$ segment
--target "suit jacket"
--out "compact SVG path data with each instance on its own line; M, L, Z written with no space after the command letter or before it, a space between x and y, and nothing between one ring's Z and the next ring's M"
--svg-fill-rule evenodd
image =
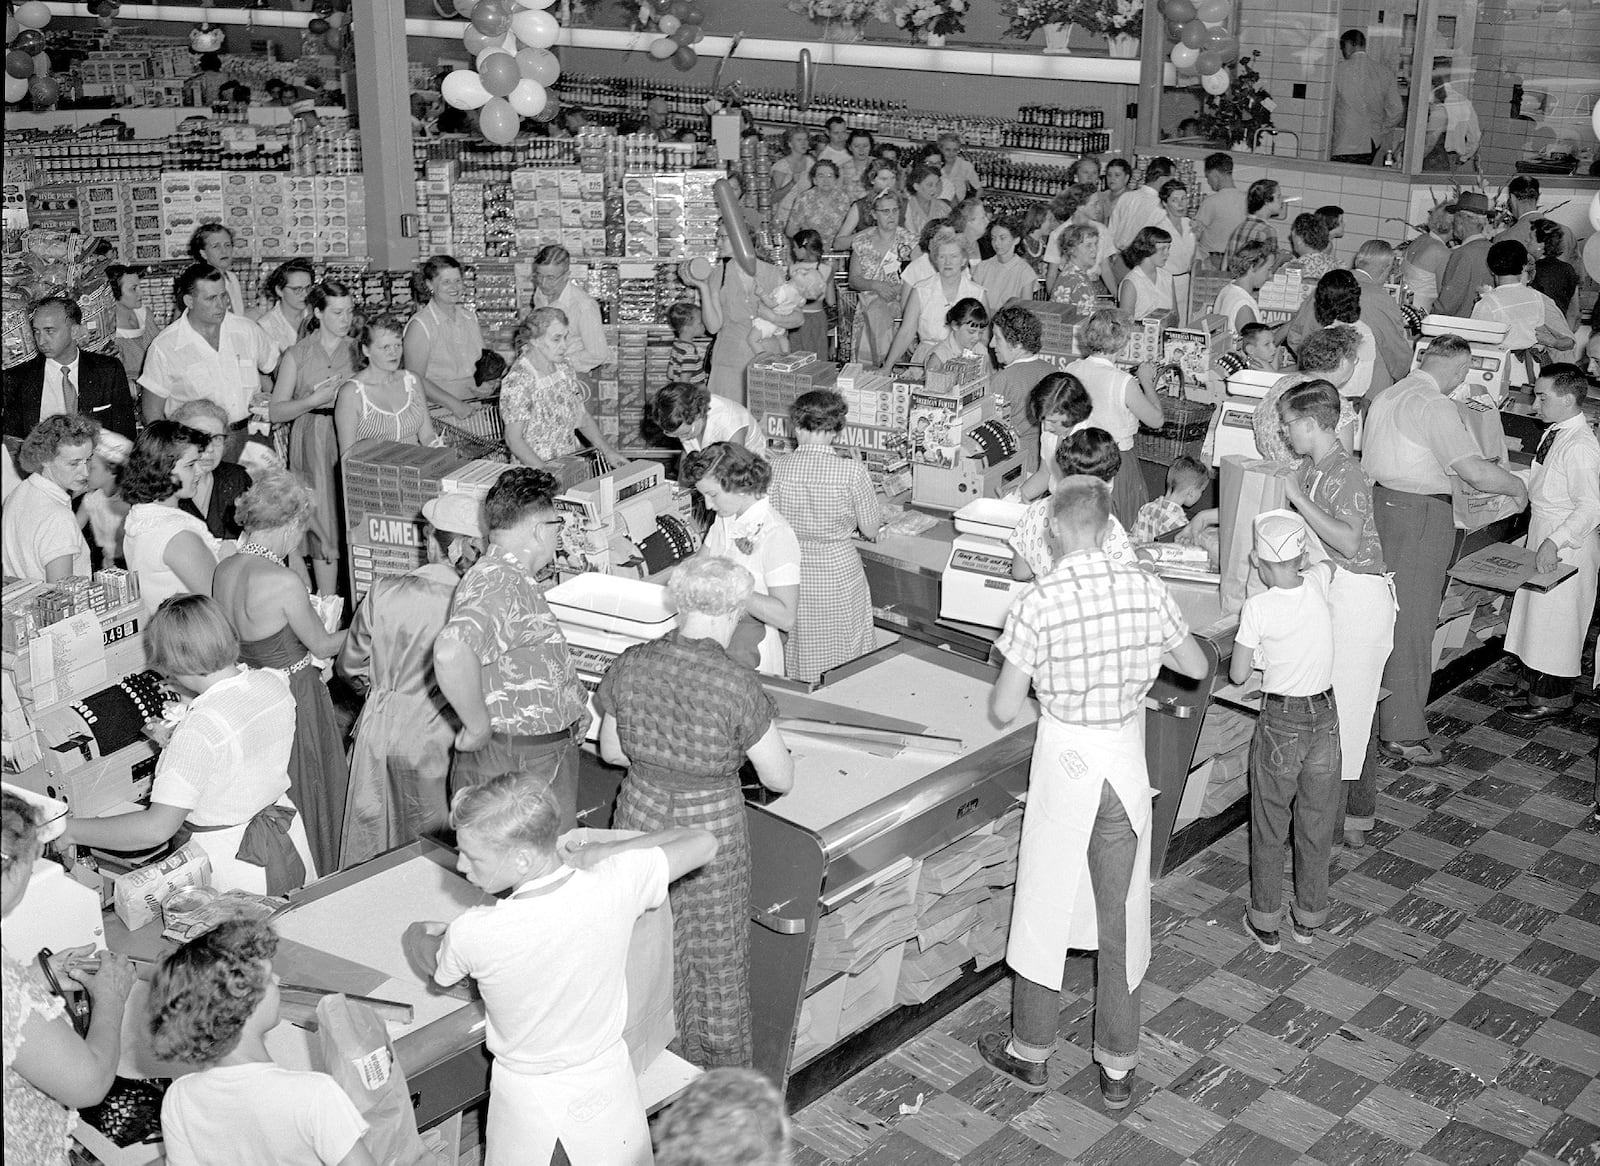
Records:
M123 364L117 357L80 350L77 392L79 413L132 440L136 437L136 416L134 403ZM46 361L41 354L23 364L6 370L4 380L3 432L7 437L25 438L40 420Z
M1463 243L1452 251L1440 283L1439 295L1434 308L1437 313L1459 317L1469 317L1480 296L1480 286L1494 282L1487 265L1487 255L1492 242L1486 237L1480 235Z
M224 540L240 538L242 531L235 516L234 509L237 498L251 486L252 480L248 472L236 463L222 462L213 470L213 486L206 513L202 514L191 499L180 500L179 508L204 522L213 537Z
M1373 384L1368 392L1378 392L1409 374L1412 348L1407 328L1399 306L1381 285L1363 272L1357 271L1355 275L1361 289L1360 320L1372 329L1381 367L1375 367ZM1296 349L1312 333L1320 329L1314 313L1314 296L1307 296L1289 326L1286 338L1290 347Z

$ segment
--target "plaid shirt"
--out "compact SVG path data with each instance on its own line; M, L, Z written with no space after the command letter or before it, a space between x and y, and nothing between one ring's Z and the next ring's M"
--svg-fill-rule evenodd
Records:
M1137 513L1136 520L1129 537L1134 544L1154 543L1161 536L1171 531L1185 527L1189 521L1186 511L1174 498L1163 496L1144 504Z
M1158 673L1162 654L1183 642L1189 628L1165 584L1136 567L1115 564L1101 551L1068 554L1052 571L1016 598L997 646L1006 659L1031 677L1042 710L1060 721L1091 727L1115 727L1142 713L1144 699Z
M1270 221L1250 216L1235 229L1229 238L1224 256L1224 272L1241 248L1249 242L1260 240L1271 245L1276 253L1280 248L1278 236L1276 230Z

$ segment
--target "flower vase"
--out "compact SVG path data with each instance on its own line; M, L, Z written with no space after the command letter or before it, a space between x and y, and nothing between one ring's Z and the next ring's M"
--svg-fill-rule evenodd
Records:
M925 42L928 47L941 48L945 46L945 35L932 32L925 33Z
M1052 55L1070 55L1070 39L1074 25L1067 23L1057 23L1046 23L1043 27L1045 42L1045 53Z
M825 25L823 32L823 40L830 42L856 42L864 39L864 33L859 22L846 20L830 20Z
M1140 55L1140 37L1124 34L1113 34L1107 37L1109 54L1111 58L1126 59L1137 59Z

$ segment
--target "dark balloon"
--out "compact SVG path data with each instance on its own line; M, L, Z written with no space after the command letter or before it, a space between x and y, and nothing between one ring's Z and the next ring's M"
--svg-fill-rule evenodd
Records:
M679 72L686 72L694 68L697 61L697 54L692 47L682 45L672 54L671 63Z

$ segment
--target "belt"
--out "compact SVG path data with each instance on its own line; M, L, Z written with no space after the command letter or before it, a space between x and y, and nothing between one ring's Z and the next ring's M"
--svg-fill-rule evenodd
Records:
M1448 493L1437 494L1433 493L1421 493L1399 490L1375 483L1375 489L1382 490L1390 493L1412 497L1418 497L1438 501L1446 505L1453 505L1453 496Z
M561 730L549 733L536 735L517 735L494 732L493 736L509 744L521 746L533 746L551 744L575 738L576 722Z
M1268 693L1263 692L1263 706L1271 704L1275 707L1312 709L1320 707L1333 707L1333 692L1331 688L1321 693L1302 696Z
M236 432L244 430L249 423L251 418L247 417L231 424L230 422L229 429L230 432Z

